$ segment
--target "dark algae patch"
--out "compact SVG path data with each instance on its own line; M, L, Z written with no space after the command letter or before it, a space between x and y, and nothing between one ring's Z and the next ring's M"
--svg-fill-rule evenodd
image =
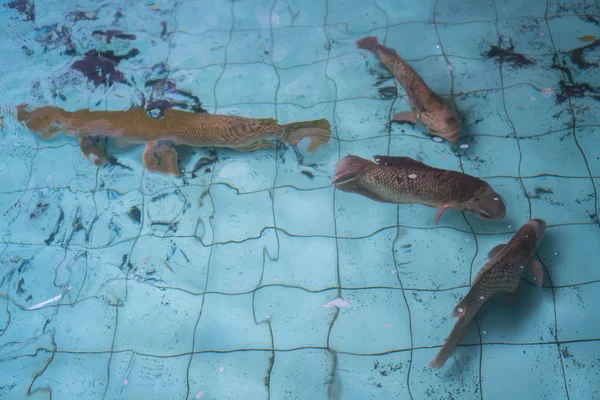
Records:
M514 44L512 38L509 38L509 43L508 47L503 47L503 39L500 37L497 45L492 45L490 49L482 54L485 58L494 58L497 62L502 63L507 63L515 67L522 67L534 64L536 62L521 54L514 51Z
M35 22L35 5L33 1L25 0L17 0L7 3L6 7L17 10L16 11L20 14L25 17L25 21L31 21Z
M582 98L588 96L596 101L600 101L600 89L591 86L587 83L568 83L563 80L559 80L559 89L556 94L556 103L561 104L570 98Z
M131 49L126 55L117 55L112 51L100 52L96 50L91 50L86 53L83 59L76 61L70 67L81 72L97 87L103 84L110 87L114 82L119 82L128 84L127 80L122 72L116 69L121 60L131 58L137 56L140 52L136 49Z

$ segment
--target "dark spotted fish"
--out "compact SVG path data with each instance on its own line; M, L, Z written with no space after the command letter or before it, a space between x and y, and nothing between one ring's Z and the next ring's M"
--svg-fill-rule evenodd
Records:
M470 290L460 303L454 308L452 316L458 318L447 340L429 365L431 368L438 369L443 366L458 343L462 340L469 330L470 326L478 311L489 298L500 293L513 293L517 288L526 265L530 265L536 279L537 285L541 287L543 280L543 268L540 262L534 258L534 254L544 237L546 222L541 219L533 219L524 225L511 239L507 244L498 245L489 252L488 256L490 260L479 272L475 278Z
M436 225L443 213L450 208L468 211L473 213L484 219L501 219L505 216L506 210L504 202L489 184L477 178L455 171L439 169L432 167L408 157L374 156L375 162L352 155L345 157L337 164L333 182L339 190L356 193L380 202L403 204L419 204L440 208L436 216Z
M429 88L423 80L410 65L405 62L394 50L378 43L378 39L372 36L361 39L357 43L357 47L373 52L400 83L406 92L414 112L400 112L393 117L393 121L404 121L413 123L418 119L433 133L451 142L457 142L461 132L461 126L458 115L450 106L448 101L443 99Z

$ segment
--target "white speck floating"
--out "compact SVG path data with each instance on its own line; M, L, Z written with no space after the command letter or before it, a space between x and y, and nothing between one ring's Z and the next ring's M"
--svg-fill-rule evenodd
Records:
M463 308L459 308L456 310L460 313L464 312L464 309Z
M524 266L520 266L521 269L524 269Z
M481 332L485 335L487 335L487 331L485 330L484 330Z
M333 307L344 308L349 306L350 302L346 300L339 297L338 297L322 305L323 308L328 308Z
M272 281L276 281L279 279L276 277L271 278L274 280Z
M351 377L349 380L350 383L353 383L354 381L353 377L352 379Z
M484 297L482 296L478 297L481 299L479 300L484 300Z
M471 240L469 238L465 238L465 242L469 242Z
M453 71L454 69L453 65L452 64L448 64L447 66L448 70Z
M494 197L493 199L494 201L498 201L501 200L497 197Z
M544 32L540 32L539 35L539 37L541 37L545 36L545 33Z
M552 95L554 91L554 88L545 88L541 90L542 96L547 97L553 96Z
M531 96L529 99L530 103L531 102L536 100L535 96Z
M204 396L204 391L200 391L196 394L195 398L198 399Z
M436 45L436 49L437 47L439 50L440 46L441 45Z
M558 252L554 252L554 255L557 256L560 254Z
M267 319L271 319L272 317L271 313L270 315L269 313L266 317Z
M391 323L387 323L386 326L386 328L391 328L392 326L392 324Z
M410 174L409 173L408 178L412 179L416 179L417 177L417 175L415 174Z
M467 144L462 144L459 146L461 149L465 149L469 148L469 145Z
M130 384L130 380L127 378L125 378L123 382L125 385L126 385Z
M391 270L391 273L394 274L396 273L396 270Z
M219 370L220 373L224 372L226 369L225 367L220 367Z
M509 230L511 227L512 229L512 225L508 225Z
M443 141L444 140L440 137L433 137L433 141L438 142L438 143Z

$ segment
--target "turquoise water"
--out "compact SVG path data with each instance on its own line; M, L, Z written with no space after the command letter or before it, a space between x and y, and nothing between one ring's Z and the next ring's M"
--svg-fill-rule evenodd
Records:
M600 2L586 1L344 0L136 1L3 1L0 11L0 105L3 117L0 137L0 399L197 399L600 399L600 268L600 231L597 188L600 180L598 41L581 41L582 36L600 36ZM333 124L333 137L329 144L309 154L306 143L247 153L207 149L180 149L181 178L147 172L141 163L143 147L120 148L109 142L109 151L120 163L99 167L84 158L75 139L62 136L47 142L15 120L15 106L22 103L71 109L118 110L141 104L142 99L177 102L213 113L278 119L280 123L325 118ZM384 204L333 189L330 184L336 163L348 153L368 158L378 154L413 157L436 167L457 170L485 179L503 196L509 212L502 221L486 221L450 210L434 225L435 209L422 206ZM546 270L543 288L538 288L527 271L516 295L493 298L441 371L427 367L452 328L451 310L464 295L491 248L508 240L530 218L544 218L549 226L538 254ZM409 109L402 89L372 55L355 47L355 41L371 34L399 52L442 97L453 96L466 130L458 143L438 142L423 134L423 127L388 123L392 114ZM72 65L100 53L107 72L86 77Z

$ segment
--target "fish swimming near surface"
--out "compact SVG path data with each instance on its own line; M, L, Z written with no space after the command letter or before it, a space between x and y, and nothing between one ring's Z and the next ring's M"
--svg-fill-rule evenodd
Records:
M429 365L431 368L438 369L443 366L454 349L467 333L475 316L484 303L491 297L500 293L513 293L517 288L526 265L530 265L538 286L541 287L543 282L543 267L539 260L534 258L534 254L544 237L544 233L547 225L543 219L533 219L520 228L507 244L501 244L493 248L488 255L489 261L477 274L468 293L456 306L453 310L452 316L458 318L447 340Z
M377 37L371 36L357 41L357 47L373 52L400 83L406 92L414 112L405 111L395 114L391 121L414 123L418 119L433 133L451 142L457 142L461 132L461 124L457 113L450 105L450 101L442 98L431 90L415 70L398 55L396 51L379 43Z
M311 143L308 150L313 151L321 144L327 144L331 137L331 124L325 119L279 125L276 119L263 119L234 116L187 112L175 109L166 109L161 119L153 118L142 108L133 108L123 111L92 111L88 110L68 111L50 105L29 111L26 105L19 105L17 109L17 119L46 139L50 139L62 133L78 137L81 150L86 157L94 156L96 165L101 165L107 160L107 156L99 144L100 137L116 138L119 143L127 145L146 144L143 161L147 170L180 175L177 151L171 146L178 145L186 145L194 147L219 147L245 151L251 151L275 147L274 141L278 140L295 145L305 138L311 138Z
M438 169L408 157L374 156L375 162L353 155L348 155L341 159L335 170L333 184L340 190L359 194L379 202L402 204L420 204L432 207L440 207L435 219L436 225L445 211L451 208L471 212L484 219L498 220L504 218L507 211L503 200L492 188L489 184L479 179L457 171Z

